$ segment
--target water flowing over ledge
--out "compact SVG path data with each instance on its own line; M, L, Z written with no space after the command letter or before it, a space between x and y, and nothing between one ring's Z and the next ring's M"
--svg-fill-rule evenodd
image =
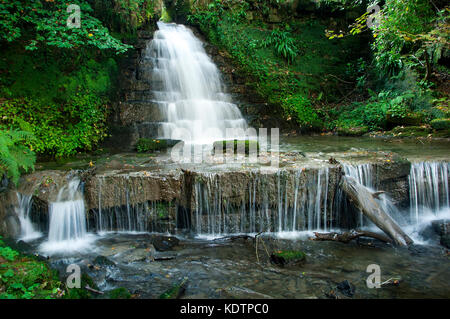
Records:
M46 248L52 243L60 246L72 242L72 248L78 242L83 246L84 240L89 240L88 231L92 233L118 232L167 232L173 234L188 232L204 238L214 238L234 233L250 233L267 232L295 238L301 233L315 230L328 231L337 229L362 228L373 228L372 224L353 208L341 191L339 183L342 172L355 178L358 182L374 191L386 189L386 194L381 194L378 201L391 216L410 233L416 233L426 224L443 216L447 218L445 212L448 208L448 162L432 162L410 163L406 161L376 161L371 163L355 164L310 164L303 167L285 167L271 173L262 173L257 169L236 170L230 169L214 172L207 170L165 170L120 172L112 170L91 175L61 173L60 186L53 188L59 192L53 195L36 188L49 172L35 172L33 188L24 183L23 189L33 189L34 199L44 204L47 197L47 213L41 212L38 219L31 211L31 220L38 221L33 226L43 232L49 227L49 236ZM428 171L435 172L423 178ZM420 198L416 194L426 194ZM82 175L82 182L77 178Z

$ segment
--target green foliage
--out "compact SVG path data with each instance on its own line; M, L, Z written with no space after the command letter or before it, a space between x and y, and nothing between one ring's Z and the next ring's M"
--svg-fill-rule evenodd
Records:
M379 26L374 31L375 40L373 44L376 64L381 71L385 74L394 75L406 68L414 68L424 71L429 78L432 65L437 63L442 54L448 47L449 32L448 23L448 8L438 11L431 1L415 0L387 0L383 8Z
M320 130L329 122L327 112L321 108L337 101L341 92L336 88L342 84L332 75L336 74L341 78L345 71L347 61L351 61L360 56L361 41L354 38L347 38L340 41L330 41L323 35L325 27L319 19L301 19L289 21L274 29L272 25L258 19L251 22L244 18L249 7L254 16L279 5L275 1L214 1L206 8L194 7L188 21L200 28L210 41L234 60L239 68L237 72L245 79L247 85L252 87L271 107L278 108L277 113L283 114L285 118L294 120L305 130Z
M106 136L106 121L110 96L115 83L117 68L115 60L102 58L98 61L92 58L87 60L75 71L70 70L62 72L66 66L58 60L47 61L39 55L17 54L12 47L7 56L0 60L0 70L8 67L8 71L0 84L4 98L0 103L0 123L33 133L36 138L27 140L27 145L31 146L36 152L61 157L75 154L77 151L90 150Z
M142 139L139 139L136 145L137 151L140 153L150 152L162 150L167 148L167 142L168 141L164 140L141 138Z
M15 251L9 247L0 247L0 256L4 258L9 261L13 261L14 260L17 255L18 257L18 253L19 252Z
M126 34L129 35L134 35L138 29L147 23L152 19L156 18L156 10L157 2L150 0L88 0L91 4L93 10L92 14L96 17L113 32L119 32L118 36Z
M433 99L429 89L422 84L418 83L413 73L409 71L402 72L384 84L383 88L379 93L371 92L372 96L365 102L356 102L339 110L338 118L336 122L336 126L344 128L359 127L366 126L371 130L385 129L397 125L419 125L430 121L441 113L436 111L432 103Z
M0 2L0 39L9 42L20 40L26 43L25 48L28 50L35 50L47 47L54 47L64 49L77 49L94 48L102 50L111 50L119 54L127 51L131 47L110 36L107 28L103 26L100 21L92 16L92 8L86 0L74 0L69 3L79 5L82 13L82 20L80 28L68 28L67 23L70 13L67 12L68 3L64 0L54 0L50 1L38 0L31 1L27 0L11 0Z
M130 293L126 288L125 288L122 287L111 290L108 294L110 299L129 299L131 298L131 294Z
M450 130L450 118L443 118L441 119L435 119L430 122L432 123L430 123L433 128L437 130Z
M284 109L287 114L294 114L296 117L296 119L301 128L306 129L310 129L315 130L321 128L323 124L317 112L314 108L309 98L301 94L294 94L296 95L291 95L286 98L283 104Z
M36 159L34 152L29 149L25 144L34 141L35 139L31 133L17 130L8 130L0 126L0 177L4 174L13 181L13 183L17 184L20 176L21 171L28 171L34 169L34 164Z
M273 46L277 55L285 59L288 63L290 62L292 63L297 56L297 51L298 51L297 47L295 43L295 39L291 36L290 32L278 29L274 29L269 37L263 41L263 46L268 47Z
M6 262L0 262L0 299L42 299L57 298L61 296L61 283L58 279L57 273L49 268L45 263L38 261L31 257L23 256L16 251L7 246L0 240L0 260L3 258Z

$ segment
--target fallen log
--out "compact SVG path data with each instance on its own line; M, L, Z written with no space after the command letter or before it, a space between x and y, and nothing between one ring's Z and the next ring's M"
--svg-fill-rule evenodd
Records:
M353 231L341 233L332 232L328 233L322 233L314 232L315 237L311 238L311 240L322 241L335 241L345 243L349 242L360 237L367 237L376 239L386 243L392 243L392 240L388 237L381 234L373 233L375 232L364 231L356 230L358 231Z
M403 246L412 244L413 240L405 233L391 217L387 214L376 200L380 194L380 192L372 192L366 187L358 183L354 178L347 176L342 176L341 181L341 185L342 189L354 206L358 209L370 220L388 235L392 240L395 245Z

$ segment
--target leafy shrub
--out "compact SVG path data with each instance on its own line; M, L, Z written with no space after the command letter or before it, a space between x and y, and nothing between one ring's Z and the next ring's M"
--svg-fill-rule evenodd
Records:
M34 163L36 159L34 152L24 145L35 140L35 138L31 133L17 130L6 130L0 126L0 177L4 174L13 181L13 183L17 184L20 176L21 171L26 171L34 169Z
M441 119L435 119L430 122L432 123L430 123L433 128L439 130L450 130L450 118L443 118Z
M55 61L49 61L42 67L38 54L38 59L34 60L32 55L15 55L16 60L11 61L11 72L6 78L3 88L7 88L10 93L0 103L0 123L33 133L36 138L26 142L38 153L60 157L72 155L79 151L92 150L106 135L106 121L110 96L115 83L115 77L117 73L117 65L113 59L100 59L100 63L94 59L88 59L75 71L62 73L64 66ZM5 60L0 63L0 68L6 67ZM28 74L24 78L21 74Z
M43 299L56 298L61 296L61 283L58 279L57 273L49 268L45 263L37 260L33 257L24 256L7 246L0 240L0 257L7 261L0 264L0 299L30 299L34 298L39 299Z
M270 35L267 39L263 40L262 44L265 47L273 46L277 55L285 59L289 63L294 61L298 54L298 49L295 43L295 39L291 36L290 32L278 29L274 29Z
M69 3L79 5L82 13L82 22L80 28L68 28L67 23L70 13L67 12L68 5L66 0L39 1L20 0L0 1L0 12L2 13L0 17L0 40L11 42L16 40L23 39L26 44L25 48L32 51L45 47L55 47L63 49L67 49L94 48L102 50L111 50L117 53L124 53L131 47L121 42L110 35L108 29L102 25L100 21L92 16L92 9L87 0L74 0Z

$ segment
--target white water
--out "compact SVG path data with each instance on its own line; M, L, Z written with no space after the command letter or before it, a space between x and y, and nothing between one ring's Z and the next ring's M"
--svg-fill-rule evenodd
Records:
M30 214L32 206L32 196L23 194L17 193L18 205L15 209L20 221L21 229L21 234L19 239L25 241L29 241L40 237L43 235L39 231L35 230L30 218Z
M410 217L412 221L419 222L421 215L428 214L430 210L436 213L449 208L449 188L448 181L450 166L445 162L421 162L412 164L409 178L410 194Z
M270 202L267 188L271 182L263 175L255 174L248 184L245 196L240 202L231 204L229 199L223 198L221 187L227 187L223 183L219 174L213 174L205 175L206 183L200 180L194 184L195 198L195 215L193 223L198 238L217 238L228 234L255 233L261 232L282 234L288 236L297 236L299 232L318 230L328 231L331 227L329 211L331 204L328 195L329 172L328 168L323 168L310 173L306 182L302 179L302 169L292 174L279 170L276 177L276 203ZM289 193L294 190L294 202L289 202Z
M420 162L412 164L409 177L410 199L410 208L409 215L410 223L407 227L406 230L416 242L423 243L427 243L427 239L421 237L420 232L435 220L450 219L450 214L449 189L448 180L450 167L448 162Z
M219 71L216 66L207 55L200 40L195 37L191 30L181 25L158 22L159 30L155 32L154 37L147 49L147 55L154 60L154 67L152 73L152 78L157 79L163 82L163 90L153 92L157 103L163 108L163 112L167 118L167 122L162 123L162 138L176 139L195 144L211 144L215 141L233 138L246 139L243 131L247 129L247 124L237 106L231 102L230 97L224 93ZM241 130L227 135L227 129Z
M56 201L49 204L49 228L48 241L41 244L41 250L47 253L52 253L77 251L89 248L94 236L87 234L85 206L83 196L79 190L80 180L76 178L71 181L59 191Z

